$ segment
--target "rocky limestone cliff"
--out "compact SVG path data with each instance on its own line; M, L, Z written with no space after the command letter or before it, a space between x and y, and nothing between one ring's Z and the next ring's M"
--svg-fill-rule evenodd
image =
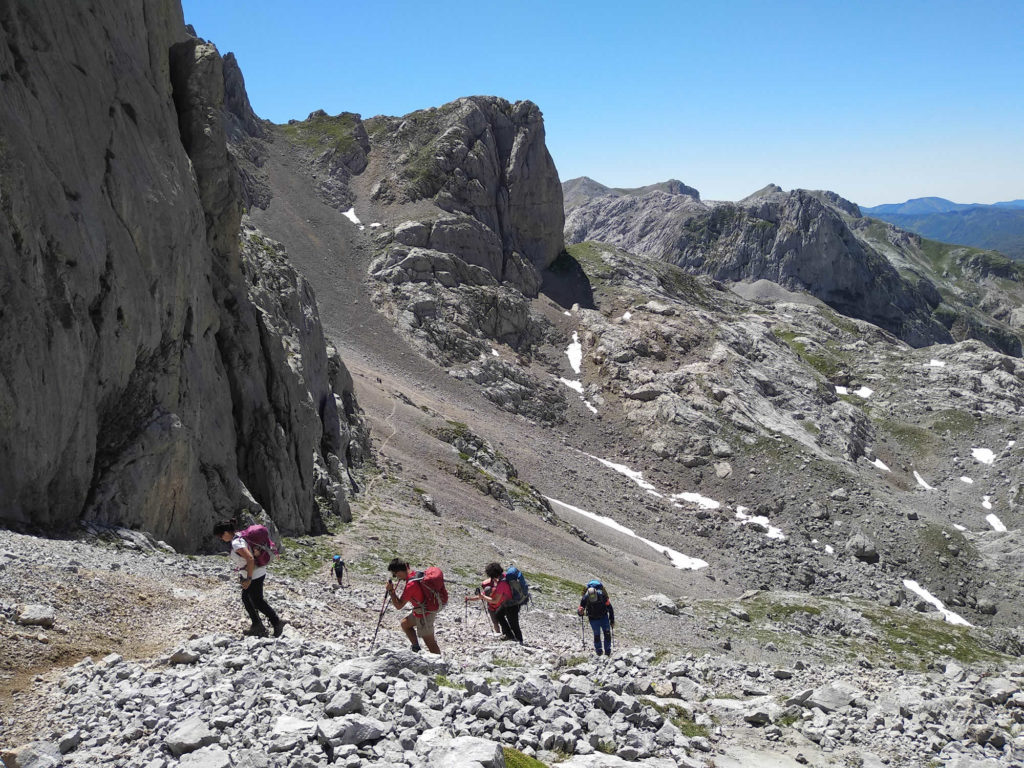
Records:
M768 279L789 289L809 292L844 314L873 322L915 346L952 341L950 333L931 313L941 300L902 278L887 260L853 235L842 214L855 215L855 209L833 194L795 190L788 193L772 185L737 203L704 204L688 194L670 194L657 189L634 195L596 197L572 210L566 221L566 240L571 243L594 240L610 243L638 254L667 260L695 273L709 274L716 279L734 281Z
M89 520L141 528L181 549L193 549L208 542L211 521L243 509L264 510L284 533L321 530L323 509L344 512L343 463L349 430L338 421L339 401L350 426L359 427L349 380L327 357L311 293L272 248L240 247L241 197L237 169L226 147L224 63L213 46L188 34L175 0L110 0L90 6L44 1L6 3L0 11L0 27L6 44L0 50L0 297L0 520L13 525L59 529Z

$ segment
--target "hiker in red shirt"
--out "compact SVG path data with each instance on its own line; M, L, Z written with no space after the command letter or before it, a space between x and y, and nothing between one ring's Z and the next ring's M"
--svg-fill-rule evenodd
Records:
M428 594L429 589L422 584L422 575L413 571L405 561L395 558L388 564L388 570L394 579L406 581L400 598L396 592L392 579L388 580L386 588L392 603L397 610L410 603L413 609L399 624L409 639L414 652L420 652L420 646L417 637L417 629L420 638L431 653L440 654L441 652L434 635L434 625L436 616L441 606L437 597Z
M481 600L485 601L502 633L501 640L513 640L522 644L523 640L518 618L519 605L512 606L512 600L513 596L511 586L504 577L504 572L500 564L496 562L491 562L485 568L485 574L490 578L493 588L489 594L483 591L480 595L469 596L465 598L467 602Z

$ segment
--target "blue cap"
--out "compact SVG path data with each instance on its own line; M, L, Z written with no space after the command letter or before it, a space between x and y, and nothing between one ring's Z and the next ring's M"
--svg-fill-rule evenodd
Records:
M337 561L341 559L341 556L339 555L334 555L333 558L333 560Z

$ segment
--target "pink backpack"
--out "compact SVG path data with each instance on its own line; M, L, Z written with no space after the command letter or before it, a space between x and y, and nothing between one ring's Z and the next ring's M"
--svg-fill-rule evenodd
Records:
M244 540L252 553L256 566L261 567L268 565L279 552L277 545L270 537L268 529L264 525L255 524L240 531L235 534Z

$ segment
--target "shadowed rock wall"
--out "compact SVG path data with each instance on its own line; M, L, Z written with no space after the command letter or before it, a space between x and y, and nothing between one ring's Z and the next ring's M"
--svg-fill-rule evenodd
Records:
M225 146L223 62L214 47L188 34L177 0L108 0L89 4L26 0L0 4L0 254L0 522L58 530L86 519L144 528L178 548L193 549L208 540L211 521L239 510L264 508L283 532L320 531L322 507L344 512L344 498L316 501L314 485L341 491L339 481L317 480L338 451L344 457L349 424L341 425L322 336L311 292L298 287L299 315L314 326L290 335L285 320L297 312L267 295L272 276L295 275L285 263L259 269L262 248L239 249L241 206L237 169Z

